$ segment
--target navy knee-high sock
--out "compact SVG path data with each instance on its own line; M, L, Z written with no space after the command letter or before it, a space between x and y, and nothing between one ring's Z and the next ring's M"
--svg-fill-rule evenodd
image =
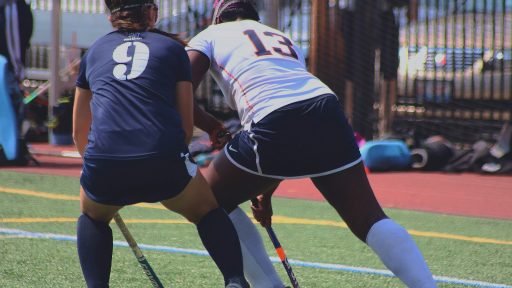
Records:
M218 208L211 211L204 216L197 225L197 229L202 240L203 244L222 273L226 283L233 278L243 279L243 263L239 239L235 229L225 210Z
M77 243L78 253L83 274L88 288L104 288L109 286L109 279L111 268L113 242L112 231L107 223L96 221L83 213L78 219L77 228Z

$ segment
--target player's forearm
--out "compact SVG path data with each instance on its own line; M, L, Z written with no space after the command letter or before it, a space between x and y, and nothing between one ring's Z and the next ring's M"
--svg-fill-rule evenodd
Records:
M83 157L85 152L86 146L88 143L88 136L90 129L90 123L88 126L89 121L77 121L75 118L73 129L73 135L72 135L75 146L80 155Z
M222 122L220 121L212 115L203 110L197 103L194 103L194 125L204 131L210 134L211 133L217 128L223 126Z
M192 81L194 92L195 92L208 70L210 65L210 61L208 57L201 53L196 51L188 51L189 58L191 67ZM203 110L198 104L194 102L194 125L197 127L210 134L218 127L222 127L222 123L217 119L210 114Z
M92 113L90 107L90 102L92 98L92 93L90 90L77 87L75 94L75 100L73 110L73 138L76 147L78 151L83 158L85 150L88 141L88 136L90 129L92 121Z
M176 90L176 108L180 117L182 121L182 127L185 133L185 142L188 146L192 137L193 131L193 104L194 100L193 99L192 84L187 81L181 81L177 83Z
M78 152L83 157L85 152L85 148L88 142L87 137L87 135L75 134L73 134L73 139Z

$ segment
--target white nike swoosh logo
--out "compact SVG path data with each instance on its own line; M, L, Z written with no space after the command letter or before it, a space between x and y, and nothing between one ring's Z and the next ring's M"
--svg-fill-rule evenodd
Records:
M234 152L239 152L233 148L232 149L232 145L230 145L229 144L228 149Z

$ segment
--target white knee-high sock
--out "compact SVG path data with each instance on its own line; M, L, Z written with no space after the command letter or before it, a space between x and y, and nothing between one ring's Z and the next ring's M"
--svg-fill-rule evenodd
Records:
M380 258L386 267L390 270L404 283L409 287L414 288L429 288L436 287L433 277L420 251L412 238L406 230L401 226L397 224L391 219L384 219L375 223L371 228L367 236L366 242Z
M253 288L283 288L284 285L273 266L266 251L260 234L245 212L238 207L233 211L229 215L235 227L239 237L242 250L244 270L245 276Z

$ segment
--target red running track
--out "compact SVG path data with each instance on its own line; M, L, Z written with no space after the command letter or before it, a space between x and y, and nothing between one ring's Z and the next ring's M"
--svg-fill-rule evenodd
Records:
M368 175L377 197L383 207L467 216L506 219L512 219L512 176L496 176L467 173L457 174L417 172L388 172L386 173L372 173ZM6 170L29 173L60 175L78 177L81 169L81 159L76 159L41 155L36 157L42 166L2 168ZM309 179L300 179L298 180L287 180L282 182L275 194L280 197L295 198L323 201L322 197ZM65 150L74 151L73 146L57 147L42 144L32 145L32 149L59 152Z

